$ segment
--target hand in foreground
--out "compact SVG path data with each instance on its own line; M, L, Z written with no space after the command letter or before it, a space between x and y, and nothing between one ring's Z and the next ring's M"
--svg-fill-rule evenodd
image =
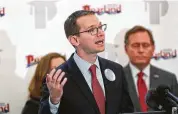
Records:
M64 77L65 73L64 71L63 73L61 69L58 69L56 72L56 69L53 69L48 75L47 73L46 82L49 92L50 96L50 101L51 99L52 104L56 104L59 103L63 94L63 87L67 81L67 79L68 78Z

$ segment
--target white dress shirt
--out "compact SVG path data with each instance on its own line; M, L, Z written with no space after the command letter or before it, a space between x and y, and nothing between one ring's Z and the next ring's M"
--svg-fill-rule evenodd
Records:
M92 86L91 82L92 84L92 80L91 71L90 73L89 69L92 64L86 61L77 55L77 52L76 54L75 52L73 57L75 62L83 75L88 85L92 92ZM103 80L101 71L98 59L98 56L94 64L96 65L96 75L99 82L102 88L104 94L105 96L105 92ZM59 102L57 105L52 104L50 100L50 96L49 99L50 110L52 114L56 114L58 110L58 108L60 104Z
M129 63L131 70L132 75L134 82L137 93L138 96L138 89L137 84L138 76L137 75L140 71L138 68L131 63ZM144 75L143 78L146 84L147 89L149 89L150 81L150 65L146 66L148 67L144 67L146 68L141 71L145 74Z

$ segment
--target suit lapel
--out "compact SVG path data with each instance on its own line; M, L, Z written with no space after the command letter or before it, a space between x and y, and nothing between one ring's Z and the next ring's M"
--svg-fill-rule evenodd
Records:
M69 71L72 71L68 74L71 75L69 74L73 75L69 77L72 79L75 83L76 81L76 83L78 87L81 91L81 93L85 96L89 103L94 108L97 113L99 113L99 110L96 103L93 95L92 92L89 87L83 75L76 64L73 58L73 54L68 61L69 69Z
M154 68L154 66L150 65L150 86L149 84L150 88L148 89L152 89L158 87L156 86L160 84L160 82L159 75L157 73L157 69ZM153 109L149 108L149 111L153 111Z
M112 69L107 65L107 61L106 63L102 58L99 57L99 62L102 75L105 89L105 93L106 103L106 114L109 114L110 110L113 110L113 106L115 106L115 104L116 103L112 102L114 98L116 91L115 91L112 89L116 87L114 85L111 80L110 82L106 77L104 72L105 70L105 69L109 68L107 69Z
M157 87L157 84L161 83L159 81L159 74L158 76L157 71L151 64L150 67L150 89Z
M128 83L129 93L133 103L136 111L141 111L140 105L137 93L134 82L132 75L131 70L129 65L127 65L124 69L126 77L127 83Z

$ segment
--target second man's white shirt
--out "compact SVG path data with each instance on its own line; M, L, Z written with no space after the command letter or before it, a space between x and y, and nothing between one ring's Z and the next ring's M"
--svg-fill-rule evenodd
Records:
M137 93L138 96L138 89L137 84L138 76L137 75L140 71L137 67L130 63L129 63L131 70L131 72L134 82ZM148 90L150 86L149 87L150 83L150 65L148 65L145 69L143 69L142 73L143 71L144 75L143 78L146 84L147 90Z

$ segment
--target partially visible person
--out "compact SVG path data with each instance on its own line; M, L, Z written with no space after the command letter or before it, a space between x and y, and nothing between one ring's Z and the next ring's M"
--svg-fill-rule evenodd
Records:
M29 96L28 96L29 98L24 107L22 111L22 114L38 114L40 99L42 95L41 90L42 85L42 81L44 77L46 74L47 73L52 69L56 68L57 67L66 61L65 56L62 55L58 53L50 53L42 57L37 66L33 77L32 78L32 79L28 88L29 92Z
M177 80L175 74L172 73L162 69L158 68L150 63L152 57L155 49L155 44L152 33L150 30L142 26L134 26L134 27L130 29L126 32L125 39L125 50L128 56L130 61L126 67L124 69L126 75L126 79L128 83L129 91L130 96L134 106L136 112L145 112L152 109L149 109L145 101L145 96L148 90L152 88L155 88L162 84L164 84L170 87L173 94L178 95Z

